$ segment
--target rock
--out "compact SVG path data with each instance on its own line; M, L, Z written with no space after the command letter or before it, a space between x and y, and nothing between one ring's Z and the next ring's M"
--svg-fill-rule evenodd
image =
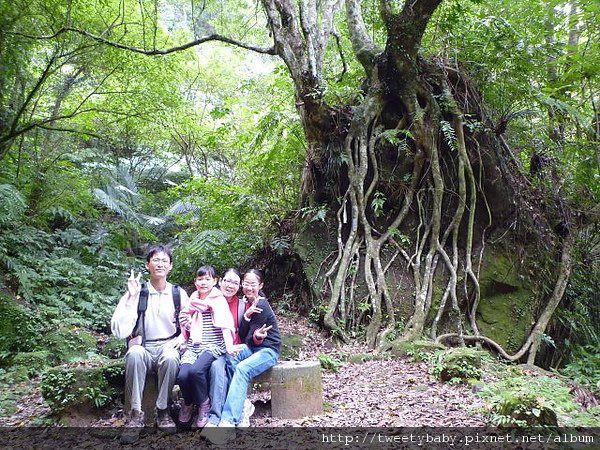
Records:
M94 358L71 365L66 365L50 368L42 375L41 389L43 397L53 411L64 417L81 412L88 412L107 404L112 400L123 394L124 378L124 363L122 359L117 360L102 358Z
M44 342L47 349L51 351L56 364L81 360L88 358L90 353L95 353L97 340L92 334L85 330L80 328L67 328L65 327L51 332L46 335Z
M20 353L13 358L12 365L14 369L19 368L24 368L29 378L32 378L40 374L48 366L52 359L51 353L45 349L40 351Z

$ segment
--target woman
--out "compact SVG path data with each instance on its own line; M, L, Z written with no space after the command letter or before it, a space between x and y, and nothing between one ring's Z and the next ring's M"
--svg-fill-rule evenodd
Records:
M243 316L243 322L239 327L240 337L245 344L233 361L235 369L230 385L219 423L219 427L247 426L247 420L242 422L243 416L249 418L254 408L249 411L244 411L244 404L247 397L248 388L252 379L274 366L279 358L281 339L276 319L269 303L262 292L263 284L263 275L258 269L251 269L244 276L242 284L244 299L249 305ZM227 438L234 438L234 430Z
M228 369L226 354L215 360L211 365L210 376L210 390L211 408L206 427L217 426L220 421L222 409L226 399L229 382L231 375ZM242 323L247 327L246 323L243 318L243 315L249 305L245 300L238 297L241 281L241 276L238 270L229 267L223 274L219 283L220 289L228 304L234 323L233 343L236 345L242 343L239 333L239 328Z

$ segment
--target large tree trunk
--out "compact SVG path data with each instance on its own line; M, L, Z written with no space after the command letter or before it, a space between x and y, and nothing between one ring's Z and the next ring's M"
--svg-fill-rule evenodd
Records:
M326 271L320 296L326 307L323 317L324 325L344 339L350 323L364 325L367 343L372 347L382 349L387 346L387 337L396 326L398 307L410 311L400 341L422 337L429 318L434 338L442 319L462 343L465 326L477 338L479 334L476 317L480 295L479 272L489 227L501 228L528 200L523 190L530 187L501 135L494 134L477 92L460 69L442 60L431 61L419 56L421 41L429 20L442 0L415 0L396 12L390 2L382 1L379 7L389 36L384 50L378 49L371 40L364 24L358 0L346 0L347 22L354 51L365 72L364 96L360 104L335 109L328 106L322 96L324 88L320 72L327 40L332 31L332 18L338 3L325 1L319 13L315 2L301 1L298 11L288 0L263 0L279 54L286 63L294 80L298 107L308 142L308 153L303 188L305 205L327 204L331 211L330 219L337 224L337 256ZM531 335L543 333L551 313L562 296L567 270L563 270L549 305ZM411 271L411 282L392 290L389 274L394 271ZM398 305L393 293L398 290L412 290L411 305ZM538 346L528 339L530 358L535 358ZM323 181L334 177L335 189L328 187ZM435 292L441 281L444 287L440 299ZM542 217L538 210L530 212L537 217Z

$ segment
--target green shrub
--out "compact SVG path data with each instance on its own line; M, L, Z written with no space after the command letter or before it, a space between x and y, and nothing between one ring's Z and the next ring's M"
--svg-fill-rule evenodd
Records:
M27 368L22 366L16 366L8 368L8 370L0 369L0 383L5 384L12 387L13 385L24 382L29 380L29 372Z
M430 340L415 340L413 341L406 341L393 343L392 350L392 354L396 356L408 356L415 361L425 361L430 359L433 353L440 350L445 350L445 347Z
M51 351L55 363L69 362L86 359L92 353L96 353L96 338L86 330L77 328L61 328L47 334L44 341L44 346Z
M7 283L31 304L36 306L36 313L45 325L71 325L105 329L114 308L115 298L119 298L127 273L124 256L116 249L104 246L102 240L87 236L82 231L75 227L49 232L21 223L15 223L0 232L0 265L5 273Z
M0 293L0 365L6 365L10 362L11 358L19 352L25 352L35 349L37 338L41 334L39 330L40 326L39 322L35 316L29 311L4 294Z
M75 367L55 367L48 370L43 374L40 389L45 400L54 413L61 413L68 410L94 407L98 408L106 405L111 401L121 395L124 382L124 360L114 360L99 358L92 358Z
M120 339L113 335L109 335L106 341L102 347L100 353L105 356L112 359L117 359L121 358L125 355L126 351L126 344L124 339Z
M565 375L579 383L585 385L594 391L598 395L600 395L600 343L594 346L590 345L574 350L572 357L571 362L564 367L561 372Z
M25 368L29 378L32 378L42 373L52 359L50 351L46 350L42 350L40 351L20 353L14 356L12 363L13 368L21 367Z
M76 380L75 373L54 368L44 373L40 387L43 397L53 412L58 413L72 405L77 397L77 391L72 390Z
M480 391L480 395L487 401L490 424L496 426L552 426L569 424L568 417L577 413L578 409L570 393L570 388L560 380L544 376L519 375L507 378L495 383L486 386Z
M341 363L339 360L328 355L323 354L319 354L317 357L319 361L322 368L328 371L335 372L337 372Z

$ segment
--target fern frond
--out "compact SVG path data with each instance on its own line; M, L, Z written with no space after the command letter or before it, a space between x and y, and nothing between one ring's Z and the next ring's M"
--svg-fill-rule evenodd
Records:
M0 224L10 223L15 221L22 216L27 206L25 198L16 187L10 184L0 184Z

